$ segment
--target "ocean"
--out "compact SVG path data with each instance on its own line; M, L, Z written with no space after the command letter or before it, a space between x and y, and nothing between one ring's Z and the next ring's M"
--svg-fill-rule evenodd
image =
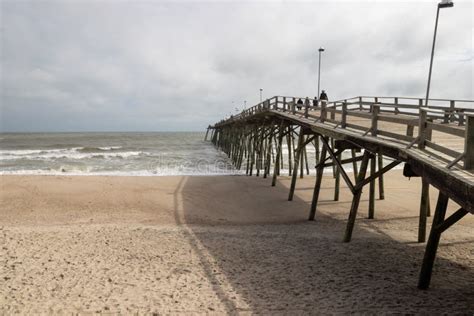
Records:
M243 170L236 170L227 155L216 149L210 141L204 141L205 133L201 132L117 132L115 133L0 133L0 174L33 175L71 175L150 176L196 175L240 175L245 174L245 163L241 164ZM307 145L308 166L311 174L315 175L315 148ZM284 167L280 172L288 175L288 158L287 145L283 144L283 155ZM352 164L348 164L344 167L347 172L352 172ZM351 153L347 151L343 153L343 158L349 158ZM332 172L333 168L327 167L324 172ZM384 165L388 164L391 160L385 160Z
M118 133L0 133L0 174L55 175L116 175L139 176L196 175L239 174L225 154L215 149L211 142L204 140L205 133L195 132L152 132Z

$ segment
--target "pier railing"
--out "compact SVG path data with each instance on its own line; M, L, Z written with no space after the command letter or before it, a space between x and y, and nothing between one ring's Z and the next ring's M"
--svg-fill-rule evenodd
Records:
M407 144L407 149L415 145L420 149L424 150L431 149L441 156L447 163L445 168L450 168L462 160L464 169L469 170L474 168L474 101L464 100L430 99L426 106L423 99L402 97L384 97L362 96L347 99L328 102L315 101L307 98L280 96L274 96L225 120L221 121L214 126L221 126L251 117L256 114L268 111L274 111L285 112L296 115L315 123L328 123L340 128L363 132L363 136L384 137ZM460 148L454 148L450 145L433 142L431 136L433 132L438 132L459 137L464 139L464 146ZM383 123L400 125L400 128L383 128ZM303 104L298 104L298 100L302 100Z

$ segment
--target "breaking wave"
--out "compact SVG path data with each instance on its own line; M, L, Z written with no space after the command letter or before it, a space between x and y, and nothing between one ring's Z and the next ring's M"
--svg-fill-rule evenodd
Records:
M150 154L142 151L120 151L121 146L117 146L113 147L81 147L62 149L50 149L24 150L20 149L14 150L0 150L0 160L43 160L66 159L85 159L100 158L105 159L116 158L120 159L137 156L145 156Z

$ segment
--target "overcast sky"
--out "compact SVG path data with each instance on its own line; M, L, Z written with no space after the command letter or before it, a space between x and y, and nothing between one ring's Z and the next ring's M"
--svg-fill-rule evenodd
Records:
M0 131L160 131L201 130L233 111L235 107L242 108L245 99L248 107L258 102L260 88L264 89L264 97L280 95L315 96L317 89L317 48L324 45L321 73L321 88L327 90L330 99L348 98L360 95L403 96L423 97L425 92L437 1L326 1L299 2L287 1L234 2L90 1L1 1L1 79ZM432 98L473 99L473 2L456 0L453 8L441 9L431 91Z

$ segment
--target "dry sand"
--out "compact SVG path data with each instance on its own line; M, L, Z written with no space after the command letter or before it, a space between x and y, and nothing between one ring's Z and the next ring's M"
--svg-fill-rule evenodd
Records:
M421 291L415 288L425 245L416 243L420 179L405 180L397 170L386 176L386 201L376 201L376 220L367 220L367 192L364 193L352 243L341 243L351 199L348 189L342 189L340 202L332 202L334 180L329 177L324 180L316 222L306 221L315 177L298 180L295 201L287 202L289 178L282 177L273 189L269 179L240 176L196 177L114 177L0 176L0 313L62 313L71 312L195 314L202 313L324 314L329 313L455 313L474 314L474 216L468 215L443 235L436 262L430 291ZM431 194L433 206L437 195L434 189ZM451 202L449 214L457 207Z

